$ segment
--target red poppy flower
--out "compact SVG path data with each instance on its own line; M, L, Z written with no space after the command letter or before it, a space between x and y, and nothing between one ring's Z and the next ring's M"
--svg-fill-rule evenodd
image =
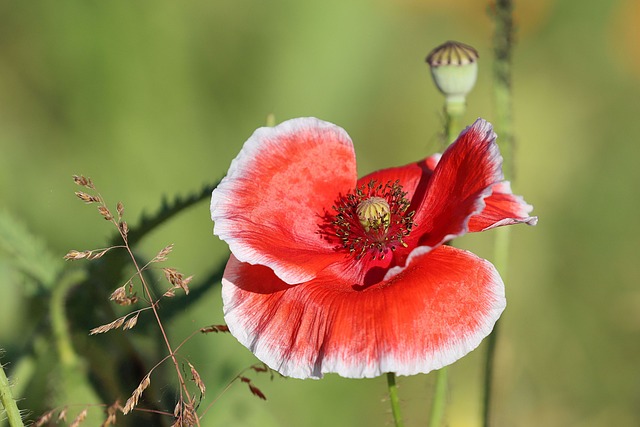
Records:
M225 319L232 334L261 360L284 375L299 378L318 378L331 371L345 377L374 377L390 371L402 376L423 373L448 365L474 349L488 335L505 307L504 284L493 265L469 252L442 244L463 234L515 223L535 224L537 219L528 215L532 208L511 192L508 182L503 181L500 156L491 124L481 119L465 130L445 152L405 166L380 170L357 180L354 149L347 132L335 125L312 118L291 119L273 128L260 128L251 136L212 195L211 210L215 234L228 243L232 253L224 273L222 290Z

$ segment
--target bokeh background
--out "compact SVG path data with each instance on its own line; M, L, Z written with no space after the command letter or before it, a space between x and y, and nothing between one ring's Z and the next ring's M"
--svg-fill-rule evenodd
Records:
M411 162L440 149L443 99L431 83L423 57L435 46L450 39L474 45L480 53L479 82L468 99L467 124L480 116L493 119L490 2L477 0L227 1L90 1L26 2L0 1L0 200L5 230L0 251L0 346L22 408L36 416L51 405L98 402L84 371L73 371L81 385L65 390L56 359L54 339L48 332L46 294L40 300L16 259L5 231L25 228L40 240L41 255L25 261L32 265L58 262L68 250L104 247L114 232L96 212L75 199L71 174L89 175L112 206L121 199L132 226L143 212L156 212L163 197L192 193L222 177L247 137L273 113L278 121L301 116L315 116L342 125L354 139L361 175L383 167ZM522 0L515 3L517 31L514 65L514 112L517 143L514 189L536 207L538 227L514 227L507 290L508 306L502 320L498 350L495 403L496 426L640 426L640 197L640 31L637 23L640 7L638 0ZM217 399L202 425L249 426L386 426L392 424L384 379L349 380L330 375L316 382L251 375L268 399L265 403L251 396L244 384L235 384ZM151 256L168 243L176 243L168 264L197 278L205 276L226 256L226 247L213 234L206 200L155 231L142 242L139 251ZM256 360L229 335L206 335L193 338L181 351L198 369L208 388L204 406L218 396L235 374ZM486 349L482 346L452 367L447 420L450 426L480 426L481 367ZM218 286L212 286L201 299L183 304L168 326L175 343L203 325L223 323ZM402 404L408 426L425 425L434 376L400 377ZM456 243L491 259L493 235L487 233L463 238ZM74 350L84 362L91 358L91 338ZM134 329L128 334L144 348L145 334ZM174 394L171 382L159 388L161 394ZM74 298L67 297L67 310L73 314ZM30 365L25 360L49 367L45 370Z

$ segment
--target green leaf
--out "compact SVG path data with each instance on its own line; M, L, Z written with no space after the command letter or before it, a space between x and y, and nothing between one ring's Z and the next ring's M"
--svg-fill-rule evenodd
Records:
M28 230L25 224L6 211L0 211L0 254L4 254L11 266L46 289L50 289L54 283L63 266L63 259L55 256L40 237L35 235Z

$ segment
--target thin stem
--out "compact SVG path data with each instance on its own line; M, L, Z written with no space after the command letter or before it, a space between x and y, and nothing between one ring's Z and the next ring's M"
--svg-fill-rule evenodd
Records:
M443 367L436 372L436 381L428 427L437 427L441 426L444 417L447 397L448 373L448 367Z
M10 427L23 427L24 425L16 402L11 392L9 381L4 370L4 366L0 363L0 402L4 408Z
M496 133L501 136L499 141L503 159L503 170L505 177L513 179L514 171L514 142L512 126L513 121L512 117L511 64L513 41L513 24L512 15L513 7L512 0L496 0L495 9L495 31L493 40L495 57L493 70L494 90L494 97L496 116L494 123ZM483 427L491 426L492 415L491 411L494 385L493 376L498 335L500 320L495 325L487 341L487 353L485 367L483 409ZM495 230L495 241L493 263L502 277L506 282L509 251L510 232L508 227L503 227Z
M191 401L191 397L187 387L174 351L168 339L168 337L164 328L149 288L135 257L128 244L127 239L125 234L121 232L123 238L125 242L127 250L138 273L138 276L143 286L144 291L149 301L166 346L175 368L181 387L181 395L183 391L189 403ZM200 424L200 420L196 416L196 420L198 427Z
M151 293L150 288L146 282L143 273L143 269L141 269L130 247L126 227L122 227L120 223L116 219L112 217L111 222L116 226L125 245L125 247L132 261L139 279L142 285L145 295L149 302L165 344L169 353L169 356L172 360L178 378L180 383L180 399L183 400L183 392L187 399L188 403L192 400L174 351L170 343L164 327L158 313L158 309ZM102 201L102 205L106 207L104 200L99 193L99 197ZM196 423L200 427L200 420L196 416Z
M460 123L462 118L464 114L465 106L464 104L460 105L459 103L451 104L446 100L444 109L445 117L445 142L446 146L452 143L457 136L461 131L460 127Z
M495 31L493 39L494 62L493 67L493 86L495 110L495 119L494 124L499 137L499 143L504 160L503 165L504 176L511 180L514 174L513 165L513 155L514 145L512 109L512 75L511 64L513 45L513 20L512 16L513 8L512 0L496 0L495 9Z
M437 427L441 426L444 418L447 401L448 377L448 368L445 366L436 372L435 388L431 408L428 427ZM453 142L453 141L460 131L460 123L465 111L466 104L457 100L453 102L446 98L444 110L445 116L445 142L447 145Z
M493 376L495 363L495 359L500 321L497 321L492 332L487 339L487 351L485 363L484 384L483 390L484 394L483 399L483 427L489 427L491 424L491 414L492 400L494 388ZM507 273L509 238L510 228L506 227L502 227L495 230L495 236L494 257L493 261L496 268L504 279Z
M395 375L392 371L386 374L389 393L389 397L391 405L393 417L394 419L395 427L404 427L400 410L399 400Z

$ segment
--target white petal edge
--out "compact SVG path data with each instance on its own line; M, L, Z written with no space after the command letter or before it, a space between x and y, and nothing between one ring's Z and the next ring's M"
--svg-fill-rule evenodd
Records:
M316 276L301 269L296 269L291 263L282 263L277 259L254 249L245 244L241 239L234 237L234 225L224 220L234 214L233 209L234 181L265 147L265 140L277 139L280 137L305 130L320 129L330 129L353 148L352 140L344 129L332 123L312 117L304 117L291 119L283 122L274 127L262 127L257 129L245 143L236 158L232 161L227 174L213 191L210 207L211 218L214 222L213 234L217 236L228 244L231 251L238 260L255 265L266 265L273 269L275 274L286 283L291 284L301 283L312 279Z
M470 252L464 251L480 260L485 264L490 275L491 284L488 289L492 296L491 307L480 321L480 326L472 333L444 347L425 355L423 359L402 360L392 354L381 354L379 362L367 365L356 359L346 363L350 356L338 354L332 357L324 357L320 365L301 365L283 358L281 354L258 337L248 333L254 325L246 325L237 310L229 309L233 304L235 285L226 279L222 278L222 295L225 321L232 335L261 361L284 376L301 379L319 379L328 373L335 373L346 378L374 378L390 371L400 376L407 376L430 372L451 364L473 351L491 332L506 306L504 283L494 266L488 261L480 258ZM412 252L413 257L428 252L429 248L421 247Z

